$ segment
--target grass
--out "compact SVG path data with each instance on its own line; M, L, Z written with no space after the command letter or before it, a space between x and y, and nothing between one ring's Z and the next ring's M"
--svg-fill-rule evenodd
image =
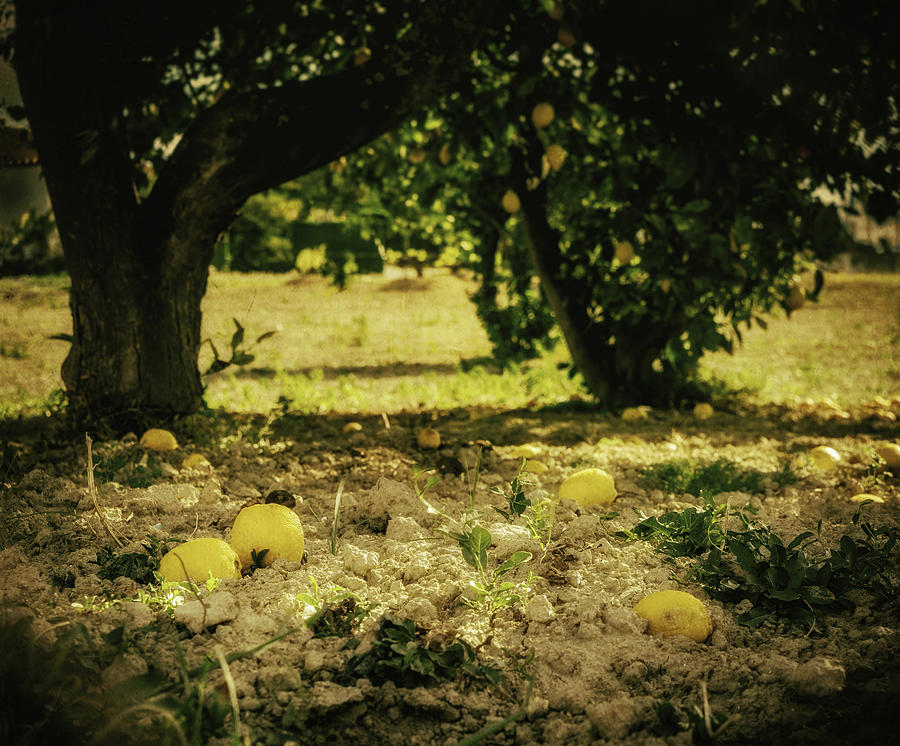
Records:
M240 412L266 412L277 406L308 413L331 411L380 413L423 408L547 406L565 402L579 393L578 380L571 380L557 364L568 359L564 348L531 363L502 370L491 361L491 347L469 298L476 286L471 280L435 271L420 279L398 273L355 277L347 291L339 292L319 277L300 279L295 275L212 273L203 307L202 339L210 339L219 351L227 351L238 319L250 343L271 330L277 333L253 347L254 361L206 377L208 405ZM744 346L734 355L711 353L702 360L702 376L745 391L758 403L832 399L842 407L857 407L877 395L900 395L899 323L900 279L897 275L829 274L820 304L809 304L788 319L778 310L766 331L756 328L744 333ZM0 349L5 350L0 367L0 417L43 413L62 382L59 373L67 345L49 336L71 331L65 276L0 279ZM210 345L202 346L199 368L206 371L214 359Z

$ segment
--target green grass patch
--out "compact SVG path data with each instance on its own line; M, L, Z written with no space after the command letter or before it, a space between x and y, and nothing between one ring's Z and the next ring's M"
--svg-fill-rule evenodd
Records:
M755 470L742 468L724 458L711 462L703 462L693 459L674 459L642 469L641 485L651 489L660 489L673 494L689 494L699 497L711 497L724 492L760 492L765 479L769 478L779 487L798 480L787 461L779 471L768 474Z

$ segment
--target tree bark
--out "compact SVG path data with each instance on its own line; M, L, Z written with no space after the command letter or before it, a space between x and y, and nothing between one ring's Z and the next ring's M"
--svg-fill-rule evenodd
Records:
M63 367L63 379L75 414L97 418L119 417L117 427L132 427L200 408L203 388L198 369L202 301L216 241L249 196L312 170L354 150L392 127L455 80L486 24L487 14L476 0L428 4L398 45L379 60L322 78L262 89L227 92L217 103L199 113L186 130L145 202L139 201L131 176L134 166L126 145L122 85L143 83L123 79L151 50L146 39L129 48L138 17L111 3L105 10L51 0L17 1L15 64L60 233L71 281L72 345ZM168 52L173 44L157 22L153 31ZM203 29L203 20L192 10L191 28Z

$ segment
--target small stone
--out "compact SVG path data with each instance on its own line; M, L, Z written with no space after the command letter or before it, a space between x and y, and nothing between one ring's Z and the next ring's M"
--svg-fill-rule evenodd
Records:
M540 594L533 597L528 603L525 610L526 616L530 621L545 623L550 621L554 615L554 611L552 606L546 596Z
M202 600L192 598L174 609L174 619L188 627L191 632L198 634L204 630L226 621L232 621L237 617L239 609L235 597L227 591L219 591Z
M817 656L798 666L788 675L788 682L798 694L815 697L823 697L838 693L843 690L846 679L846 671L842 666L832 659L822 656Z

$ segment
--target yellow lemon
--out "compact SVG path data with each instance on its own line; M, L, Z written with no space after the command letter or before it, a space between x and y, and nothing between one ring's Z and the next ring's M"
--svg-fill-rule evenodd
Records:
M433 428L425 427L418 431L416 436L418 447L425 449L436 449L440 447L441 441L441 437L439 432Z
M505 211L511 214L518 212L521 208L521 203L517 194L512 190L507 190L503 196L502 201L502 205Z
M509 455L509 458L517 459L538 457L541 454L542 450L539 445L532 443L525 443L514 448Z
M528 459L524 466L524 471L534 474L541 474L546 472L550 469L543 462L533 459Z
M617 243L615 251L615 257L620 264L626 265L631 263L636 255L632 242L627 241Z
M236 552L244 569L248 569L253 562L253 553L260 555L263 550L267 550L261 561L262 566L269 566L277 559L281 558L292 561L301 561L304 547L304 533L300 519L294 511L287 507L278 503L266 503L247 506L239 512L233 524L231 536L231 545Z
M877 455L883 459L888 467L892 469L900 469L900 445L896 444L887 444L877 449Z
M664 278L660 283L660 288L664 294L668 294L670 291L672 282L671 278Z
M196 538L182 543L164 555L160 562L159 572L163 579L169 581L181 581L189 579L197 583L205 582L209 575L218 578L240 578L241 563L234 549L224 540L216 538Z
M784 301L786 306L792 311L801 309L800 308L804 305L806 297L804 291L798 284L792 283L789 288L789 292Z
M424 149L420 148L415 148L409 152L408 157L409 161L414 164L420 164L424 162L426 158L426 153Z
M212 466L208 460L203 454L195 453L187 456L182 462L182 469L210 470Z
M827 471L836 468L841 459L839 453L834 449L828 446L819 446L812 449L808 455L810 461L818 470Z
M874 503L883 503L885 502L883 498L869 493L859 493L849 498L850 501L860 503L868 500Z
M617 493L612 476L603 470L596 468L588 468L571 475L562 483L559 489L559 499L572 499L581 506L610 504L615 500Z
M699 600L686 592L675 590L664 590L649 594L639 601L633 609L636 614L649 622L648 630L650 634L664 636L683 635L696 642L704 642L712 632L712 623L704 604Z
M140 440L141 446L150 450L161 451L170 451L178 448L177 440L173 434L168 430L156 428L151 428L144 433Z
M360 422L352 421L348 422L343 426L342 431L345 434L350 434L363 431L363 427Z
M566 157L566 151L561 145L554 143L548 147L545 153L550 168L554 171L558 171L562 166Z
M703 420L708 419L713 416L714 410L710 403L702 402L694 406L693 413L695 418Z
M637 407L626 407L621 414L621 419L627 421L634 421L648 418L648 413L645 408Z
M554 110L551 104L545 102L541 102L535 106L532 112L532 121L535 127L539 129L547 127L554 120Z
M442 165L447 165L451 162L453 157L449 143L444 143L441 148L439 152L439 159Z

